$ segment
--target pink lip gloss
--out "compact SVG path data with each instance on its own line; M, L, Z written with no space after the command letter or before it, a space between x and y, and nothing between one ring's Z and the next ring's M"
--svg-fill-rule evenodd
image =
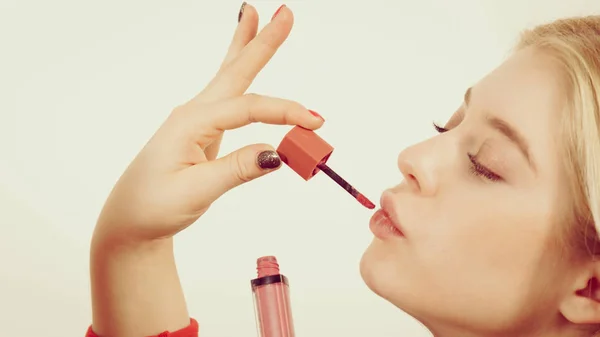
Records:
M288 279L284 275L280 274L278 260L273 256L266 256L257 259L257 278L251 280L251 286L253 295L258 333L258 337L295 337L289 292L289 286Z

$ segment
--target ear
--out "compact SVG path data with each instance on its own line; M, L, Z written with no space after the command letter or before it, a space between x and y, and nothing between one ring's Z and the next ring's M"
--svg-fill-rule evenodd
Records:
M585 267L579 270L579 275L574 279L575 281L570 291L560 304L560 313L569 321L576 324L596 324L600 323L600 261L592 261Z

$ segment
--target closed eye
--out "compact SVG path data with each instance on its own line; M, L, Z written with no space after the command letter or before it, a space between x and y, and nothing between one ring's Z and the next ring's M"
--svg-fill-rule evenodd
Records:
M481 177L493 182L502 181L503 179L502 177L491 170L477 160L476 156L471 154L467 154L468 158L470 162L470 173L478 177ZM435 129L439 133L443 133L449 131L449 129L438 125L436 123L432 123Z
M433 125L435 129L438 133L443 133L449 131L449 129L445 128L440 126L434 122Z

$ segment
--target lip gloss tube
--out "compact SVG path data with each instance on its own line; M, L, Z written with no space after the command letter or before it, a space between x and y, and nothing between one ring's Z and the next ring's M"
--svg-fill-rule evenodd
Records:
M257 259L257 278L251 280L257 328L259 337L295 337L289 292L289 284L286 276L280 274L278 260L273 256L266 256Z

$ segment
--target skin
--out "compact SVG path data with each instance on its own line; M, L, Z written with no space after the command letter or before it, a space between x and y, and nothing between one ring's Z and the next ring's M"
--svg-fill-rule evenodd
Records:
M259 166L258 154L275 149L267 144L249 145L221 158L216 158L223 131L242 127L254 122L282 125L297 125L313 130L323 126L323 117L316 116L299 103L287 100L245 93L252 81L286 39L293 25L293 14L288 8L282 8L257 36L258 14L252 6L246 4L242 18L220 71L204 90L188 102L176 108L125 171L109 195L97 222L92 241L90 255L93 320L92 330L100 336L123 337L156 335L165 331L175 331L190 325L190 319L178 275L173 252L173 236L193 223L208 210L211 204L230 189L274 171L280 167L264 169Z
M552 61L531 51L520 52L473 87L469 100L447 125L450 131L407 149L400 154L398 162L406 181L386 192L396 206L407 238L375 239L361 261L361 273L366 283L373 291L423 322L437 336L573 336L576 328L600 322L600 310L594 286L587 286L600 275L598 264L590 259L570 257L557 243L570 198L566 173L561 170L557 139L558 120L564 95ZM293 13L285 6L257 36L258 14L252 5L246 5L229 50L217 75L201 93L174 111L127 168L108 197L95 228L90 251L93 329L101 337L149 336L186 327L190 320L173 253L173 236L198 220L220 196L233 188L278 169L261 169L257 164L257 154L274 148L267 144L250 145L221 158L217 158L222 132L255 122L295 125L317 130L324 121L296 102L245 93L253 80L288 36L293 24ZM517 127L526 137L536 169L532 169L513 143L484 123L489 112ZM470 174L467 153L473 153L480 162L502 177L501 182Z
M560 118L564 106L566 94L556 63L542 52L529 48L518 52L472 87L465 96L464 102L439 135L405 149L398 155L398 166L405 179L398 185L383 193L392 203L405 236L376 237L365 252L360 266L363 279L374 292L421 321L437 336L576 336L583 323L598 323L598 300L576 293L586 288L587 281L595 277L597 266L588 259L570 256L559 240L568 221L569 203L569 177L561 164ZM531 159L527 159L515 142L489 124L495 118L503 120L521 135ZM469 154L474 155L481 168L474 175Z

